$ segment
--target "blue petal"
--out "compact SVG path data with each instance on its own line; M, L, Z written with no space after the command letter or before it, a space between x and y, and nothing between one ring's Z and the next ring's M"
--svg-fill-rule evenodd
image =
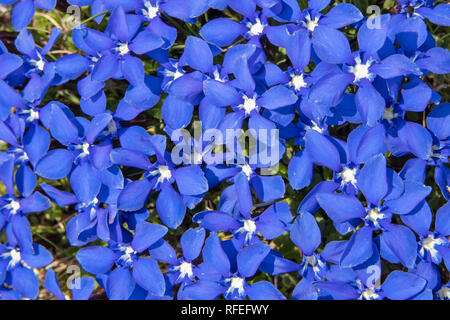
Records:
M206 97L208 97L209 101L213 104L217 106L231 106L238 105L242 101L240 96L236 90L232 87L215 80L209 79L204 81L204 92Z
M84 57L78 54L69 54L59 58L56 62L56 70L57 74L68 80L75 80L80 76L88 69L89 65L89 61Z
M252 0L247 1L233 0L226 0L226 2L230 8L231 8L237 12L247 17L251 17L253 15L256 8L255 2Z
M225 276L229 275L230 271L230 262L220 243L220 241L216 233L211 233L207 240L205 241L205 245L202 251L202 255L204 263L212 267L215 272L220 276L221 275Z
M117 268L111 272L111 273L108 277L106 285L106 292L109 300L128 300L132 293L135 287L135 283L132 278L129 268Z
M252 195L251 194L250 187L247 175L243 172L238 173L234 178L239 205L239 209L242 214L249 214L252 209L253 205Z
M375 88L372 84L367 81L362 83L362 86L360 86L355 96L355 100L358 111L362 119L366 125L371 126L375 126L382 117L385 109L385 101L379 92Z
M435 230L435 231L444 236L446 236L450 235L450 203L447 202L446 204L439 209L436 215Z
M413 232L408 228L404 226L391 224L386 229L381 236L386 244L390 249L398 258L405 267L410 268L414 266L416 260L417 254L417 245L416 238Z
M142 152L148 156L151 156L155 154L153 147L152 141L153 137L151 137L143 127L137 126L133 126L125 129L120 136L120 142L122 147L128 149Z
M152 164L146 155L138 151L130 150L122 148L116 148L111 151L110 156L112 163L123 166L132 167L141 169L145 170L149 170Z
M282 177L277 175L278 176L255 176L251 179L251 183L253 187L255 192L260 200L264 202L270 202L279 199L283 197L285 192L285 185Z
M385 204L393 213L400 214L407 214L411 212L420 202L426 198L431 191L431 187L425 186L423 184L412 181L405 181L405 190L401 197L391 200L385 202Z
M257 100L257 104L267 109L271 110L291 105L295 104L298 98L293 91L282 85L280 85L271 88L264 93L261 98Z
M168 229L162 225L154 224L143 221L137 224L134 237L131 243L132 248L139 253L145 250L158 241L167 233Z
M37 182L37 178L33 171L30 167L29 165L21 165L17 170L16 172L15 179L16 186L20 194L25 197L29 196L33 191L35 187Z
M308 153L303 150L298 153L294 155L289 163L288 168L288 176L290 184L294 190L299 190L310 185L313 175L313 165L310 158Z
M89 203L94 200L97 196L100 190L101 186L101 182L97 177L91 165L87 162L83 162L74 169L70 175L69 180L73 190L75 194L79 200L85 203Z
M286 296L285 298L282 293L276 288L275 288L273 284L266 281L261 281L250 285L247 291L248 296L252 300L286 300Z
M150 258L139 258L133 265L133 277L138 285L155 295L160 296L164 295L165 289L165 283L164 278L159 268L158 263L154 260Z
M388 298L392 300L403 300L408 299L416 295L422 291L426 286L426 280L414 274L400 271L394 271L390 273L390 274L382 285L382 291L384 295Z
M12 23L15 30L20 30L27 26L30 22L34 14L35 10L34 1L32 0L24 0L19 2L13 7L13 9L11 15Z
M419 158L426 160L428 159L431 153L432 143L432 138L429 132L422 125L408 121L403 124L403 126L398 129L398 136L409 151L415 155Z
M51 135L61 143L64 145L68 145L72 142L75 142L78 136L78 129L68 117L64 111L55 103L51 103L50 108L50 120L49 127Z
M18 56L14 54L6 53L2 53L4 54L0 54L0 79L4 79L5 78L11 73L19 68L22 64L22 59Z
M22 296L30 299L34 299L38 296L39 290L39 281L38 279L32 270L20 265L14 269L11 273L11 286Z
M51 254L47 249L42 246L37 244L33 244L33 252L27 253L29 252L22 252L21 256L23 260L29 267L34 268L42 268L46 266L52 262L53 258Z
M217 232L222 231L224 232L238 229L241 225L229 214L224 212L214 211L204 211L206 212L201 212L197 214L193 217L193 221L198 223L202 227L209 231Z
M450 5L447 3L441 3L431 8L424 6L420 8L418 8L416 12L424 17L428 19L435 24L440 25L446 26L450 26Z
M121 67L122 69L122 73L125 78L130 84L134 86L138 86L144 82L145 73L144 68L143 62L138 58L128 55L122 61Z
M333 170L338 171L340 168L340 157L339 152L336 147L328 138L328 137L314 130L308 130L305 137L306 143L305 147L312 161L316 164L327 167Z
M267 37L269 38L270 42L277 46L285 48L288 56L291 61L294 68L298 70L302 70L308 65L310 61L311 51L311 42L308 31L303 29L297 30L291 33L287 26L275 26L269 28L267 32Z
M73 156L72 153L64 149L55 149L48 152L37 164L35 170L36 174L44 178L54 180L62 179L68 175L72 167Z
M333 28L338 29L343 27L357 22L363 19L364 17L360 11L357 7L351 4L347 3L339 3L328 12L320 21L320 25L325 25Z
M124 211L136 211L141 209L145 207L147 200L153 186L153 184L146 179L134 181L127 184L124 189L119 196L118 201L118 208Z
M304 254L308 256L312 255L321 243L321 233L318 225L314 217L308 212L301 212L293 224L290 234L290 239L294 242L296 246L300 248Z
M419 68L423 69L428 70L434 73L441 74L450 73L450 52L443 48L439 47L435 47L430 49L425 53L423 57L421 57L416 60L416 64Z
M50 207L50 203L49 199L44 196L40 193L38 192L34 192L33 194L28 197L24 199L20 200L20 208L21 212L26 213L31 213L43 211L49 208Z
M344 268L347 267L354 267L363 263L372 257L373 251L372 229L368 227L364 227L356 231L352 236L348 242L346 247L341 256L340 261L340 266Z
M380 64L375 64L371 67L371 71L375 72L376 74L385 79L389 79L394 78L400 76L405 76L411 74L421 75L420 69L410 59L404 55L398 54L393 54L383 60Z
M34 2L37 8L44 10L49 11L55 8L56 4L56 0L34 0Z
M244 248L240 250L237 256L237 261L239 274L244 277L250 277L254 275L258 269L259 266L264 259L270 251L270 246L263 244L255 244Z
M205 24L204 24L199 33L205 40L216 45L221 47L230 45L242 34L246 31L244 26L232 20L224 18L218 18L212 20Z
M105 81L113 77L117 73L119 66L118 58L112 54L107 54L109 55L104 55L97 61L93 70L91 74L92 81Z
M24 136L23 140L24 146L24 150L28 156L32 165L35 166L40 159L44 156L48 149L50 145L50 136L48 132L38 125L31 125L28 129Z
M53 294L57 299L61 300L65 300L65 297L60 288L58 282L56 275L53 269L51 269L51 268L47 270L44 282L44 286L46 290Z
M160 37L151 32L146 30L141 31L134 39L133 41L129 46L130 50L137 54L145 54L149 52L159 48L164 44L164 40Z
M160 218L163 223L168 227L172 229L176 229L182 222L185 216L186 208L180 196L173 188L170 184L163 184L161 191L156 201L156 208Z
M200 280L192 284L182 288L182 295L183 299L190 300L214 300L224 292L225 288L218 283L214 281Z
M193 165L191 166L183 167L175 170L174 175L177 185L179 192L184 195L199 195L208 192L208 183L202 170L200 166Z
M124 10L122 6L118 6L112 13L110 17L109 24L111 27L111 32L116 36L119 41L123 43L127 42L127 41L129 37L129 30L126 18L126 15Z
M186 63L194 69L201 71L205 73L209 73L212 69L213 61L213 56L209 46L205 41L199 38L191 36L188 36L185 42L185 48L183 54L180 59Z
M284 258L277 252L272 249L260 265L259 270L263 272L274 276L277 275L297 271L300 269L300 265Z
M320 207L316 199L316 195L320 193L330 193L337 189L339 185L332 181L321 181L308 193L302 201L298 209L298 213L299 212L305 211L313 213L320 209Z
M444 138L450 137L450 103L443 103L433 108L427 117L427 127L441 140L446 139Z
M82 268L86 271L93 274L103 274L107 272L113 265L116 259L116 255L113 251L108 248L103 247L99 246L93 246L84 248L77 252L76 257Z
M344 93L347 87L353 80L354 76L350 74L342 73L335 73L330 75L323 77L317 81L317 82L311 89L308 97L308 101L315 104L323 105L327 107L335 106L339 104L343 98Z
M378 154L369 160L359 174L357 181L357 185L363 193L367 201L372 204L377 205L384 197L388 191L387 175L386 166L386 158L382 154Z
M72 296L72 300L88 300L92 292L94 291L95 287L95 280L91 277L82 277L80 280L80 288L71 288Z
M177 129L187 127L191 121L192 116L193 112L193 106L190 102L181 100L173 95L169 95L164 101L161 110L161 114L166 125L173 129Z
M432 213L430 208L427 202L423 200L422 204L418 205L411 213L401 216L402 221L409 227L413 230L420 235L425 236L428 234L431 225L432 219ZM438 215L436 215L437 220Z
M344 34L337 30L330 27L319 25L314 30L312 40L312 44L316 54L323 61L330 63L336 64L348 62L352 62L351 51L350 46L348 41Z
M195 229L191 228L185 231L180 240L184 258L188 261L192 261L197 258L200 254L205 238L205 230L202 228L197 228Z

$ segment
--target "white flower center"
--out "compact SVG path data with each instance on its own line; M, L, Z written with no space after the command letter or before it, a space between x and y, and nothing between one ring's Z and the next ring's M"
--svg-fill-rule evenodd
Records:
M245 95L243 96L244 102L244 103L240 105L240 108L245 110L246 115L247 114L250 114L252 111L257 109L256 99L254 98L250 98Z
M123 253L120 258L123 262L128 263L132 262L133 258L134 257L132 256L137 254L135 250L130 246L122 246L121 248L120 246L120 251Z
M153 175L159 175L157 182L157 183L161 183L165 180L169 180L172 176L172 174L168 166L163 165L159 165L158 169L151 172L149 172Z
M256 23L252 24L250 23L246 26L250 28L249 33L251 36L255 36L259 35L263 32L264 28L264 26L258 18L256 18Z
M106 136L111 135L113 135L117 133L117 126L115 121L113 120L111 120L108 125L106 130L104 130L102 134Z
M218 69L214 70L213 74L214 78L214 80L221 82L225 82L225 80L221 78L221 76L218 70L216 70Z
M434 238L434 237L431 233L428 237L423 240L422 245L423 248L431 252L436 251L435 246L441 244L441 239L437 238Z
M306 23L304 20L302 23L305 28L312 32L314 31L314 30L319 24L318 22L319 18L317 17L313 19L312 20L309 14L305 17Z
M127 43L121 43L117 48L118 52L119 50L120 55L124 55L128 53L130 52L128 51L130 51Z
M450 288L442 286L437 292L440 298L440 300L444 300L445 299L450 300Z
M355 60L355 65L350 67L350 72L354 74L355 80L354 78L354 83L356 83L365 78L369 79L371 78L371 74L369 70L369 66L370 67L372 63L369 59L365 64L362 64L360 57L356 57Z
M244 279L239 277L233 277L226 280L230 281L230 286L227 290L226 294L230 294L234 292L237 289L240 296L244 295Z
M341 179L341 185L345 185L349 183L355 185L357 181L355 177L357 169L356 168L350 169L352 168L345 167L341 172L337 174Z
M81 152L78 157L81 158L83 158L90 154L89 149L90 146L89 143L86 142L81 145L77 145L76 148L77 149L81 150Z
M20 203L18 201L12 200L12 201L4 207L9 210L11 214L16 214L20 208Z
M306 262L309 266L310 265L314 267L317 263L317 260L315 256L313 255L309 256L307 256L306 258Z
M193 273L192 264L188 262L184 261L183 263L179 265L174 267L174 269L180 272L179 280L184 278L187 275L191 280L193 277Z
M360 295L366 300L375 300L379 298L379 295L372 289L374 288L366 288L366 290Z
M437 145L432 145L431 153L430 154L430 158L434 157L439 158L441 158L441 156L440 152L436 152L436 151L440 151L441 147Z
M10 270L18 264L21 260L21 256L20 252L14 249L11 250L11 251L0 254L0 258L1 257L5 259L10 259L7 266L7 270Z
M306 126L305 129L310 130L314 130L320 133L324 133L322 132L324 131L316 122L312 121L311 120L312 126Z
M193 154L193 158L194 164L201 164L203 161L203 155L200 153L196 151Z
M367 214L366 219L369 219L374 225L378 225L378 220L385 218L385 214L381 213L379 208L374 208L370 210L369 210Z
M388 107L384 110L382 118L390 122L395 118L399 115L396 113L394 113L394 109L392 107Z
M256 225L254 221L249 219L245 220L244 221L243 230L247 231L245 232L254 233L256 230Z
M294 87L294 89L298 91L299 90L302 88L307 87L307 83L304 81L304 77L303 74L299 74L301 75L296 75L292 76L290 83L290 86Z
M35 120L39 119L39 112L31 109L29 110L22 111L24 112L22 113L28 114L30 115L26 118L26 121L31 122Z
M31 65L32 65L38 69L38 70L43 71L45 66L45 62L42 57L38 54L39 56L39 60L30 60Z
M244 172L245 175L249 178L250 178L250 176L253 172L253 171L249 165L248 164L244 164L241 168L242 172Z
M143 15L151 19L155 18L157 15L159 11L159 7L157 6L152 6L152 4L148 1L146 1L144 5L145 5L146 9L143 9L142 12Z

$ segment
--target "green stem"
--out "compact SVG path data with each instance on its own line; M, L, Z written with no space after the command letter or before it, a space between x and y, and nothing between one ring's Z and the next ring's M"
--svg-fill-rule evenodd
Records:
M187 36L191 35L177 22L171 17L165 13L163 12L161 12L163 16L169 20L176 28L180 30Z
M48 239L44 236L35 231L32 231L32 233L36 235L43 240L55 248L57 251L61 252L65 251L59 247L54 243L50 240Z
M105 11L100 13L99 13L93 16L92 16L78 24L78 25L74 27L77 28L82 25L94 19L95 19L95 18L108 13L110 11Z

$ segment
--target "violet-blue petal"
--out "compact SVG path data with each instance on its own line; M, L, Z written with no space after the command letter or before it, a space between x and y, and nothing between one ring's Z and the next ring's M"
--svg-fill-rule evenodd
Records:
M301 249L304 254L308 256L312 255L321 243L321 233L318 225L313 215L308 212L301 212L293 224L290 233L290 237L293 242Z
M160 296L164 295L165 289L165 283L164 278L159 268L158 263L154 259L150 258L139 258L133 265L133 272L132 270L133 277L137 284L148 291L155 295Z
M93 246L84 248L77 252L76 257L82 268L86 271L93 274L103 274L107 272L113 265L116 258L116 255L111 249L99 246Z

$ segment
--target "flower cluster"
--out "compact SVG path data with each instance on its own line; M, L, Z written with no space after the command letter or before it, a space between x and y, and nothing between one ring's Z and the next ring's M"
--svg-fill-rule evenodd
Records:
M450 26L450 5L429 0L398 0L389 12L367 18L354 4L309 0L301 5L295 0L67 0L68 4L90 11L92 17L69 32L56 27L46 34L47 43L35 44L36 32L31 26L36 9L40 13L55 9L56 0L0 0L8 8L17 37L9 47L0 41L0 180L3 194L0 198L0 299L36 299L42 286L58 299L88 299L101 289L109 299L450 299L450 168L450 106L431 86L430 77L450 73L450 52L438 46L427 26ZM49 244L35 232L34 224L56 209L66 212L64 239L84 274L66 288L61 288ZM62 36L71 37L72 49L61 56L50 53ZM297 282L287 289L275 280L286 275ZM66 93L80 97L75 105L62 98ZM39 280L37 270L45 270L45 279Z

